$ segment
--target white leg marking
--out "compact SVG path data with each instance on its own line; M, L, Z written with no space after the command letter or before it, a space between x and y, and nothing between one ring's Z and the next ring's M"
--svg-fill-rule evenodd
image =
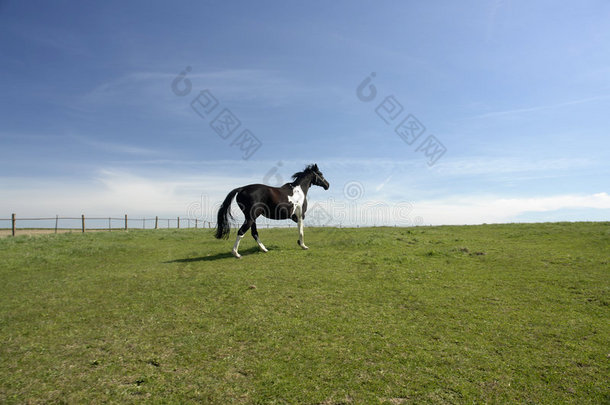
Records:
M304 244L304 238L303 221L302 216L300 211L299 209L298 216L299 238L298 242L302 249L303 249L305 250L309 248Z
M237 258L241 258L241 256L238 252L238 248L241 240L243 237L243 235L238 235L236 241L232 250L232 254Z
M255 239L259 246L262 251L266 253L267 251L268 253L268 249L266 249L266 248L257 236Z
M305 195L302 190L300 186L293 187L293 196L288 196L288 200L293 204L293 210L292 214L297 216L298 220L299 232L299 237L298 244L304 249L309 249L304 243L303 223L302 214L302 209L303 203L305 199Z

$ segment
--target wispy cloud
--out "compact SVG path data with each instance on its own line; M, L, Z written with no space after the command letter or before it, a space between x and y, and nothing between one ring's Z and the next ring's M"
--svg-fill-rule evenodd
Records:
M453 176L478 175L489 175L519 173L526 173L555 172L569 170L589 168L597 166L601 163L589 158L566 158L542 159L536 160L511 157L500 157L496 158L490 157L483 158L474 156L455 159L446 159L435 165L435 169L439 174Z
M487 19L486 32L486 41L488 42L492 39L497 23L497 19L500 11L504 5L504 0L494 0L489 7L489 11Z
M27 43L33 43L47 47L56 52L71 54L81 57L90 57L94 55L93 51L83 38L58 24L46 26L43 31L41 27L37 25L29 24L24 25L23 20L18 23L4 20L4 29L7 29L11 34L21 38Z
M115 153L148 157L154 156L159 154L159 152L152 149L122 143L99 140L80 135L71 135L70 138L82 144L96 149L114 153Z
M610 95L603 95L599 96L578 99L557 103L542 105L511 109L489 112L471 117L468 119L480 119L504 117L508 116L524 114L556 109L581 104L592 103L590 102L610 100Z
M189 101L197 95L200 90L210 89L215 96L225 103L236 103L251 102L258 107L278 107L315 99L316 105L329 99L345 97L337 88L325 86L313 86L290 77L284 73L272 70L240 69L225 69L212 71L198 72L194 71L186 76L192 83L192 91L189 97ZM157 104L170 112L176 110L171 105L183 107L188 104L182 98L174 96L169 86L179 73L178 69L175 73L153 72L134 72L99 84L84 95L81 101L87 104L98 104L117 103L130 106ZM183 114L184 108L176 113Z

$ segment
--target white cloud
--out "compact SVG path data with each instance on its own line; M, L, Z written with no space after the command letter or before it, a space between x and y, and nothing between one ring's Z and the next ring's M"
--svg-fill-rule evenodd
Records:
M610 210L610 197L606 192L586 195L558 195L534 197L472 196L458 196L433 200L405 201L384 201L374 200L342 201L330 199L314 203L322 209L323 216L332 216L333 220L328 222L332 224L340 223L349 226L396 225L400 226L415 225L452 225L518 222L524 214L538 212L552 213L560 210L571 209L588 209L593 217L597 210ZM558 216L556 220L565 220Z
M7 218L15 211L20 217L63 216L77 216L83 213L89 216L121 216L126 213L130 215L197 217L213 221L218 205L232 188L244 184L262 182L254 175L247 176L213 175L187 175L163 176L158 173L138 174L123 170L107 169L99 171L95 178L79 182L58 178L43 180L30 180L22 178L0 178L0 188L4 190L0 205L1 216ZM310 225L325 224L361 225L470 224L512 222L518 221L520 216L529 212L549 212L565 209L610 210L610 196L605 192L589 194L562 194L530 197L493 195L481 196L451 196L437 199L403 200L374 199L381 195L363 195L360 199L351 200L342 195L342 190L336 191L331 199L325 192L316 190L310 200L310 213L305 222ZM314 215L313 206L318 208L318 213L331 217L325 218ZM233 211L238 211L234 204Z
M153 173L149 176L137 175L129 172L116 170L101 170L95 178L77 181L65 178L39 179L15 178L0 178L0 186L5 192L0 202L0 211L6 216L13 212L22 217L33 217L61 215L66 216L74 216L82 213L92 216L115 216L130 213L137 215L185 215L190 204L201 200L202 193L214 201L219 199L228 192L227 188L229 184L235 184L236 179L226 176L191 176L161 177Z
M428 224L472 224L514 222L520 216L529 212L550 212L568 208L603 209L610 209L610 197L606 192L586 195L558 195L535 197L508 197L494 196L478 197L474 196L449 198L416 202L414 213L424 218L424 222Z

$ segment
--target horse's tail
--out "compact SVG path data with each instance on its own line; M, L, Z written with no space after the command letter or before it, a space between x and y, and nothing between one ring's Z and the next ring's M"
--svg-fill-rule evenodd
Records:
M235 189L228 193L218 212L217 217L217 224L215 236L218 239L228 239L230 232L230 228L229 217L233 219L230 209L231 204L234 197L242 189L241 187Z

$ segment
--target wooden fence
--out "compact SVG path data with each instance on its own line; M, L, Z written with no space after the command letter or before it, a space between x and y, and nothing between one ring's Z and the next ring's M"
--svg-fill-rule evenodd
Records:
M114 230L145 229L174 228L178 229L183 228L214 228L217 223L198 218L186 218L182 217L168 218L161 218L157 216L148 218L144 217L128 218L128 214L121 218L113 217L86 217L84 214L79 217L61 217L57 215L54 217L18 217L14 212L10 218L0 218L0 223L10 223L10 228L5 228L0 225L0 229L11 229L11 235L14 236L19 229L45 229L56 233L60 230L74 230L84 232L87 230L105 230L110 231ZM46 221L48 225L44 227L29 226L20 228L16 225L19 222L39 223L39 221ZM60 222L64 223L68 222L72 226L64 227L60 227ZM291 227L290 223L287 225L273 225L272 227ZM90 226L93 221L98 226ZM266 226L262 223L259 227ZM266 228L271 226L267 223ZM146 224L150 224L148 228Z
M54 226L40 228L36 227L29 227L27 228L48 229L52 229L56 233L60 230L64 229L79 230L84 233L87 229L87 225L93 221L97 222L98 226L88 228L98 230L128 230L131 222L131 228L146 229L146 224L154 221L154 227L151 225L149 229L158 229L167 223L166 228L174 227L179 229L180 226L190 228L194 225L195 228L212 228L214 224L212 222L203 220L196 218L183 218L179 217L173 218L160 218L156 216L153 218L139 217L141 218L128 218L128 214L121 218L111 217L86 217L84 214L79 217L62 217L58 216L52 217L36 217L38 218L26 217L22 218L13 213L10 219L0 219L0 221L10 221L11 236L15 236L18 229L17 222L26 222L44 221L54 223ZM60 227L60 221L64 223L69 222L73 225L69 227ZM78 223L77 227L73 226Z

